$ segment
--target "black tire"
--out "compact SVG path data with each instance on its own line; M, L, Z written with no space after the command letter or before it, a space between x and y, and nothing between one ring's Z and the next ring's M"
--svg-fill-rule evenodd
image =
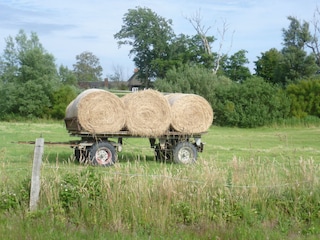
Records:
M86 163L88 159L88 154L89 156L88 150L84 149L79 149L77 146L76 148L75 146L74 151L75 160L80 163Z
M172 151L168 149L161 149L160 146L156 146L155 149L155 155L156 161L163 162L168 162L172 160Z
M196 162L197 158L197 150L195 146L192 143L188 142L180 142L174 147L173 152L173 160L175 163L182 164L190 164Z
M90 151L90 159L92 164L95 165L107 167L105 166L111 166L115 164L117 157L116 151L114 146L108 142L100 142L93 145Z

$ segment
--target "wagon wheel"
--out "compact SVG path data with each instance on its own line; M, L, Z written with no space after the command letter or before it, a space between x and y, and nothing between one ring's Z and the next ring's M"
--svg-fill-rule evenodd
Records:
M115 163L117 158L116 151L114 146L108 142L100 142L93 145L90 151L90 159L93 165L104 166L111 166Z
M184 164L188 164L196 162L197 158L197 150L195 146L192 143L188 142L180 142L174 147L173 152L173 160L175 163Z

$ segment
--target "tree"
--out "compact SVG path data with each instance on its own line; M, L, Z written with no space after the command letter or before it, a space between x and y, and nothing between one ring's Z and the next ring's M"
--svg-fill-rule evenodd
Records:
M61 83L68 85L76 85L77 81L76 77L73 71L68 69L68 67L61 65L59 68L59 72L58 72Z
M311 37L311 41L306 43L307 45L312 51L315 56L318 67L320 68L320 44L319 40L320 36L320 11L319 7L317 7L314 13L312 24L313 26L313 33Z
M256 74L269 82L280 85L284 87L288 84L299 80L303 78L309 77L315 74L318 68L316 64L315 55L314 53L308 54L305 50L306 46L313 39L309 31L309 24L306 22L301 22L294 17L289 16L288 19L290 22L288 29L282 29L283 33L283 47L280 52L273 48L261 55L255 63L256 65Z
M193 17L189 18L187 18L193 27L196 31L202 42L203 48L204 48L204 52L209 55L212 55L212 52L210 42L208 39L207 34L211 27L206 27L201 24L202 19L200 13L200 11L197 11Z
M158 70L158 64L159 60L169 60L171 56L168 56L169 49L169 45L174 36L172 28L171 29L172 21L161 17L148 8L137 7L137 8L128 10L123 19L123 24L120 31L114 35L114 38L118 40L118 46L127 45L131 46L130 55L134 55L133 61L139 70L140 78L144 80L145 85L148 86L150 78L159 77L163 77L166 73Z
M220 68L221 63L223 59L224 54L222 54L222 49L227 31L228 30L228 26L226 22L223 22L223 26L222 30L218 28L218 34L220 38L218 50L217 52L212 52L211 45L217 39L212 36L207 36L208 31L212 28L210 27L206 27L201 23L202 21L200 11L197 11L194 16L186 19L191 23L191 24L196 31L198 36L201 40L204 53L207 57L208 61L212 60L211 64L205 64L209 66L210 66L214 74L217 74Z
M15 47L15 43L13 37L9 36L6 40L6 47L4 50L3 54L0 59L0 72L1 80L4 84L5 83L13 82L18 74L19 63L18 52L16 48Z
M109 86L111 86L113 88L121 90L127 90L128 88L125 78L124 74L123 69L121 66L117 65L115 66L114 64L113 69L113 74L110 74L108 77L112 83L111 82Z
M285 85L291 82L295 82L303 78L307 78L315 74L318 68L315 62L315 58L313 54L307 54L307 52L294 46L284 47L282 51L283 56L283 60L280 64L281 69L280 74L276 76L278 82L284 82L284 86Z
M93 81L91 82L98 81L102 81L102 73L103 69L100 64L100 60L93 53L86 51L81 53L81 54L76 56L76 64L73 65L73 70L78 82L84 82Z
M224 71L227 77L228 77L232 80L237 82L241 82L250 77L251 75L250 71L248 67L245 67L245 64L249 63L249 62L245 55L248 52L244 50L240 50L229 57L227 60Z
M309 30L309 23L305 21L304 22L300 22L297 18L290 16L287 18L290 22L288 29L282 29L284 42L283 43L284 46L287 47L293 46L300 49L304 49L306 43L310 42L312 38L312 37Z
M193 64L200 65L208 69L213 69L214 55L208 53L204 51L202 39L199 35L190 36L181 34L175 37L170 46L170 54L171 58L170 65L176 67L180 67L186 64ZM207 37L207 40L210 44L214 41L213 37Z
M261 53L261 57L258 57L258 59L255 63L255 71L257 76L261 77L266 81L272 83L277 83L275 78L277 70L279 69L279 66L282 61L283 56L281 52L274 48L273 48L263 53Z
M288 29L283 29L283 35L284 43L283 41L284 48L282 49L283 59L281 72L278 76L278 82L284 82L286 83L314 75L318 67L317 67L314 54L308 54L305 50L305 45L313 39L309 31L309 25L306 21L302 23L295 18L290 16L288 19L290 22Z
M116 67L114 64L113 69L114 74L110 75L109 77L111 81L117 82L124 81L125 79L123 71L124 70L120 67L122 66L117 65Z
M1 77L2 87L0 91L0 109L3 114L12 114L27 117L43 117L47 115L49 110L52 106L52 91L58 86L59 82L53 55L47 53L41 44L37 35L38 34L32 32L29 38L23 30L20 30L18 34L15 38L9 37L6 40L6 47L3 55L1 59Z

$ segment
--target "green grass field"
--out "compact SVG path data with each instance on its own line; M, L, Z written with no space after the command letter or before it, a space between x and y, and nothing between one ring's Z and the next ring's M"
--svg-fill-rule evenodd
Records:
M75 139L69 136L62 122L39 122L30 123L0 122L0 158L1 190L0 209L0 236L4 239L320 239L320 172L320 128L315 126L269 127L250 129L211 127L209 131L202 139L205 144L204 152L199 154L197 163L192 165L180 165L156 162L148 140L143 138L132 138L124 139L123 151L118 154L118 161L113 167L105 168L80 165L74 161L72 149L67 145L54 145L46 144L41 171L41 187L39 207L36 212L28 212L28 194L31 175L34 145L18 143L20 141L33 141L42 136L46 142L65 142Z

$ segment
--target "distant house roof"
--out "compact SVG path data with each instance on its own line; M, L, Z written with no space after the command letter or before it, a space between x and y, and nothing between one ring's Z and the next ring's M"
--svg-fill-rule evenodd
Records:
M130 77L128 81L127 80L129 90L132 91L133 88L139 88L143 85L141 81L140 82L138 75L139 77L138 71L139 70L135 69L134 74Z
M129 86L141 86L142 84L138 77L138 71L135 71L137 72L133 72L135 73L129 78L128 83Z

